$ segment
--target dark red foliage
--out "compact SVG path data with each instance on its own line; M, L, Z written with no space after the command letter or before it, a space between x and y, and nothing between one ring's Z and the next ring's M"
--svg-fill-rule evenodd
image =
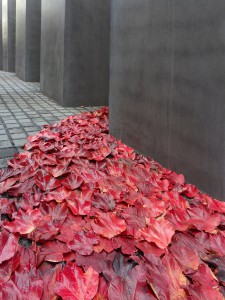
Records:
M153 160L135 153L133 149L112 137L108 132L108 108L103 108L97 111L69 117L57 124L44 126L43 130L35 136L29 137L23 153L18 154L8 162L9 169L0 171L0 299L83 300L151 300L155 299L176 300L192 299L223 300L225 292L225 204L220 202L201 192L194 186L186 183L183 175L164 168Z

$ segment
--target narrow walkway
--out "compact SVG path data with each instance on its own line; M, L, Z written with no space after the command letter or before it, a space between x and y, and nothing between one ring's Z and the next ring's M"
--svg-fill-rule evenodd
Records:
M89 107L65 108L60 106L51 99L41 93L39 83L26 83L16 77L14 73L11 73L0 71L0 169L7 166L7 160L13 157L14 154L22 151L21 147L26 143L26 139L29 135L33 135L42 129L42 125L50 123L55 123L69 115L78 114L82 112L97 109L96 107Z

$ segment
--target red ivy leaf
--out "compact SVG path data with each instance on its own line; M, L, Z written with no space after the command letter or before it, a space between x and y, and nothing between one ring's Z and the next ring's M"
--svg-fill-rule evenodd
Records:
M3 262L8 260L14 256L18 248L18 237L13 234L11 234L5 230L4 229L1 233L0 231L0 264Z
M65 178L61 180L61 184L65 187L70 190L72 190L76 189L82 184L83 180L81 177L76 175L77 174L72 173Z
M43 172L39 172L38 174L38 178L36 180L36 184L41 190L46 191L54 189L60 186L62 186L61 185L60 181L56 179L49 174Z
M148 228L141 229L140 231L142 236L149 242L154 242L159 248L163 249L167 247L171 242L172 236L174 235L175 231L171 225L172 224L164 219L162 219L158 221L154 219L150 219L149 221Z
M84 233L84 231L81 231L74 234L74 239L68 244L68 248L78 252L79 254L84 255L91 255L91 254L93 251L93 245L97 244L98 242L97 236L92 232Z
M109 213L99 213L98 218L94 220L91 221L91 225L95 233L107 238L111 238L118 235L122 232L126 230L126 224L124 220L118 217L117 217L115 213Z
M11 232L18 232L21 234L27 234L32 232L38 225L43 217L39 209L33 209L35 210L29 209L26 212L18 211L18 213L13 215L14 221L10 222L6 222L3 226Z
M55 292L60 296L61 296L63 300L92 300L97 292L99 281L99 274L90 266L87 271L83 273L82 269L74 264L71 264L66 266L64 270L57 275L56 282Z
M79 191L78 190L71 192L66 200L69 207L74 215L86 215L90 213L91 209L91 202L92 190L86 189L85 190Z
M9 190L18 180L18 178L9 178L4 181L0 183L0 194L2 194Z

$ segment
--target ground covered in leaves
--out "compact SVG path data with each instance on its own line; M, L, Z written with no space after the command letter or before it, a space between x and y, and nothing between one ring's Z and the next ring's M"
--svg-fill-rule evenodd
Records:
M225 289L225 204L203 194L193 186L185 183L184 177L164 168L151 159L141 156L108 134L108 110L105 108L98 111L69 117L59 124L48 125L38 134L29 138L24 151L8 162L9 169L0 171L0 209L1 213L0 252L0 299L43 300L57 299L74 300L100 300L197 299L217 300L224 299Z

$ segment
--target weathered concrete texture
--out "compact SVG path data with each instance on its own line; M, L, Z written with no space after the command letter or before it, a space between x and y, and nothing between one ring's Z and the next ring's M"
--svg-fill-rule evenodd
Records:
M3 68L3 58L2 43L2 0L0 0L0 70L4 69Z
M16 75L20 78L25 81L36 82L40 80L40 49L41 19L41 0L17 0L16 5Z
M5 71L14 72L15 70L15 30L16 4L16 0L2 0L2 38L3 44L2 42L3 52L3 70Z
M110 132L114 135L141 152L152 157L167 167L185 174L187 180L207 192L220 199L225 200L225 117L225 62L224 58L225 48L225 39L224 18L225 2L221 0L129 0L112 0L112 20L110 78Z
M41 64L41 90L60 104L64 106L95 105L106 105L108 101L109 77L109 43L110 21L110 0L42 0Z

